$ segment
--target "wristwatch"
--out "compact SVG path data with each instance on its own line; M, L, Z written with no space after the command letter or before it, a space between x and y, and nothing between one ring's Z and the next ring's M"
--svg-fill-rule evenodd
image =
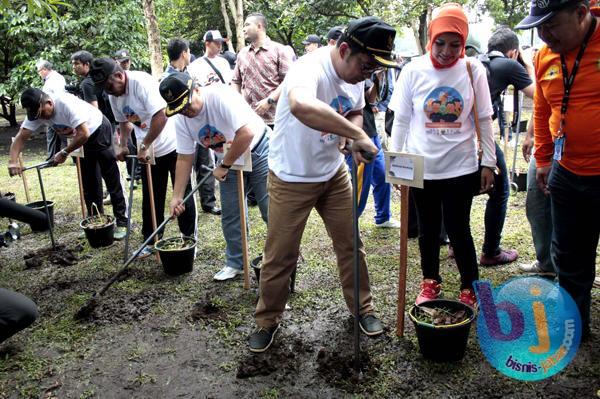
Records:
M277 103L277 101L270 97L267 97L267 101L269 105L273 105Z
M221 162L219 162L218 166L223 168L225 169L229 169L233 166L231 165L229 165L225 164L222 160Z
M62 154L66 157L69 155L69 152L64 149L63 149L59 152Z
M140 142L140 150L141 150L143 151L147 149L146 145L142 142L141 144Z

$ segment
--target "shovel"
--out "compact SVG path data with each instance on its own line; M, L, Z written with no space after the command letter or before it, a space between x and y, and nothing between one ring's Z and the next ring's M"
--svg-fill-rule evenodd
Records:
M56 245L53 232L53 225L51 220L45 193L42 176L41 173L41 169L50 166L54 164L54 160L50 160L31 166L22 169L22 173L23 172L30 169L36 168L39 180L41 193L42 195L42 199L44 203L44 207L49 227L49 234L51 242L53 249L56 249Z
M98 299L128 268L129 266L137 257L142 251L169 222L175 218L169 217L163 221L124 264L122 268L116 272L102 288L94 293L90 299L78 310L74 316L75 319L82 319L87 317L94 309L98 304ZM204 177L183 199L184 203L197 192L200 187L206 182L211 175L211 173L207 173ZM211 172L213 170L203 165L201 167Z
M131 228L131 217L133 202L133 192L135 185L135 179L132 177L130 181L129 195L128 199L127 222L127 230L125 238L124 251L124 257L123 262L127 262L129 251L129 243ZM132 159L131 165L133 171L136 167L137 156L131 155L126 157Z
M354 286L354 368L356 373L360 378L360 343L359 336L360 332L359 321L360 314L359 289L360 284L359 251L359 236L358 213L358 201L357 164L354 158L351 170L352 192L352 210L353 232L353 252ZM368 161L372 161L375 155L365 151L361 151L361 155ZM351 144L346 144L345 150L352 151Z

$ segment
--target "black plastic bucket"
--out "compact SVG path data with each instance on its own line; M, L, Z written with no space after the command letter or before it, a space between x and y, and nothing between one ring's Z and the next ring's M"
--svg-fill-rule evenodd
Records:
M115 217L108 215L103 215L103 217L108 218L109 222L104 226L95 228L89 227L89 223L91 219L95 217L88 217L81 221L80 226L84 231L87 239L89 243L92 248L97 248L104 247L112 245L114 241Z
M46 216L45 210L44 201L37 201L26 204L26 206L32 209L42 212L43 215ZM50 226L54 226L54 201L46 201L48 207L49 219ZM48 230L48 225L45 223L40 224L38 223L31 223L30 226L32 231L39 232Z
M416 319L415 314L416 306L411 307L409 311L409 316L414 324L421 354L425 357L435 361L448 362L461 360L464 356L467 345L471 324L475 318L475 311L469 306L455 300L438 299L423 302L419 307L436 308L443 308L453 312L461 310L465 310L467 317L464 321L451 325L442 325L436 326L422 322Z
M160 239L155 245L155 249L159 252L162 265L165 273L169 275L175 276L190 272L193 270L193 266L195 255L195 250L197 242L193 237L171 237L173 238ZM185 248L172 250L170 249L163 249L166 244L174 241L178 241L182 239L193 244Z
M7 192L2 194L2 198L9 200L13 202L16 202L16 197L15 193L9 192Z
M258 283L260 283L260 276L263 256L261 255L252 260L250 263L251 266L254 271L257 282ZM290 286L290 292L293 293L295 292L295 288L296 276L297 267L295 267L291 277Z
M527 189L527 185L528 173L526 172L522 172L515 175L514 178L516 184L519 192L526 191Z

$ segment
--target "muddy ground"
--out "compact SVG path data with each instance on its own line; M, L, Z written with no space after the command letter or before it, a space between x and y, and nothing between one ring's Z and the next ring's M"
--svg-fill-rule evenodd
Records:
M30 328L0 345L0 398L335 398L358 397L420 398L425 397L458 398L595 398L600 388L600 337L597 331L590 341L582 345L574 361L558 376L531 384L506 378L488 364L478 346L475 327L471 331L465 359L449 364L431 362L420 355L413 325L407 318L404 338L397 338L395 330L398 256L398 232L374 228L371 206L360 223L367 251L375 303L386 328L385 335L373 339L361 335L362 373L360 380L352 371L353 324L340 293L334 257L325 231L317 215L310 217L302 245L304 260L298 270L296 289L273 347L265 354L251 354L246 348L246 339L254 327L252 313L257 297L255 278L249 291L243 289L242 279L223 283L212 282L212 276L222 267L224 246L217 217L204 214L199 215L200 243L193 273L178 277L167 277L153 257L136 263L102 296L93 312L84 320L74 320L73 315L121 266L123 242L104 249L92 249L78 239L79 210L74 166L66 165L46 171L49 186L48 195L57 201L57 240L77 258L72 264L58 264L45 260L28 268L23 255L40 252L49 245L48 235L24 230L24 237L8 248L0 249L0 285L29 295L40 307L40 319ZM505 234L505 246L519 249L524 260L533 260L533 250L524 216L524 195L512 196ZM417 242L410 239L407 299L415 298L420 277ZM256 209L250 209L251 256L259 255L266 231ZM453 297L459 283L455 265L442 248L442 273L446 278L446 294ZM517 274L516 264L499 268L481 270L482 277L497 284ZM483 201L477 198L473 213L474 235L480 247ZM0 188L23 196L21 184L0 173ZM142 241L139 234L141 217L138 197L134 210L134 234L132 250ZM596 328L600 319L600 297L596 289L593 296L593 318ZM42 138L36 137L32 146L40 159ZM5 150L5 132L0 132L0 152ZM394 213L398 215L398 202L395 198Z

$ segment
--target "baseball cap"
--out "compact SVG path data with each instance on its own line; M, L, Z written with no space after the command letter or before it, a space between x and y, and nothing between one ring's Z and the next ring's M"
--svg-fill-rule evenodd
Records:
M90 70L89 75L96 86L102 87L106 82L110 76L116 71L117 67L117 61L113 59L109 58L97 58L92 61L90 66Z
M559 11L577 2L577 0L532 0L531 3L529 15L522 20L515 28L518 29L527 29L534 28L551 18Z
M130 55L128 50L124 49L120 49L115 52L113 58L119 62L122 62L130 59Z
M205 42L208 41L223 42L225 41L221 34L219 30L210 30L205 33L203 39Z
M38 119L38 115L44 93L42 90L35 88L28 88L22 93L21 98L21 106L27 110L27 119L31 121Z
M310 34L312 35L308 35L304 41L301 43L304 45L313 44L311 43L320 44L321 42L321 40L319 36L314 34Z
M474 49L478 54L482 54L481 48L481 44L478 39L477 39L471 34L469 34L466 41L465 47Z
M338 40L342 34L344 28L341 26L333 26L329 31L327 35L327 39L330 40Z
M161 81L159 88L160 94L167 103L165 111L166 116L169 117L179 113L186 105L190 103L193 92L193 79L186 72L177 72L170 75Z
M347 39L360 47L365 52L373 57L377 63L385 67L396 67L397 63L392 54L396 32L394 28L377 17L370 16L350 21L340 40Z

